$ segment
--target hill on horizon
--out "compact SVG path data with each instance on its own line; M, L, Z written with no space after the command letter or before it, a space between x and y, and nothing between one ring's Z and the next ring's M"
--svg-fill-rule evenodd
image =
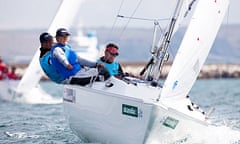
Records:
M127 28L124 32L122 28L110 29L112 28L99 27L101 28L83 28L84 32L94 31L97 35L100 47L105 45L110 42L118 43L120 50L120 55L118 58L119 61L129 62L138 61L147 61L151 58L150 50L152 42L153 29ZM32 30L17 30L5 31L1 30L0 37L1 47L0 51L1 55L6 62L11 63L29 63L36 50L39 48L39 43L38 39L40 34L46 30L38 29L34 29ZM239 35L240 31L240 25L223 25L220 30L214 43L207 60L207 63L240 63L240 39ZM169 53L170 51L170 59L173 59L179 45L184 34L185 28L181 28L175 35L170 46ZM73 37L76 33L78 29L69 29Z

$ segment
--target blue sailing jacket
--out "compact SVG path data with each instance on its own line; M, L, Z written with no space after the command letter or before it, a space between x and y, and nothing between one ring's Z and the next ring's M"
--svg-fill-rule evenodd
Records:
M104 64L104 66L109 72L111 76L115 76L119 74L118 72L119 70L119 63L115 62L115 61L111 63L108 63L104 62L100 59L96 61L99 62L100 62Z
M69 77L75 75L80 69L81 71L81 67L79 63L78 62L77 54L72 50L71 49L69 45L64 45L57 43L59 44L54 45L51 49L51 60L53 65L60 73L64 78L64 79L69 78ZM69 62L73 67L73 69L69 70L61 63L59 61L56 57L53 56L53 52L55 48L56 48L59 47L63 49L65 53L65 55L67 58Z
M61 83L64 79L64 78L53 66L50 62L50 55L51 55L50 51L46 53L39 59L39 60L41 67L47 76L53 81L57 83Z

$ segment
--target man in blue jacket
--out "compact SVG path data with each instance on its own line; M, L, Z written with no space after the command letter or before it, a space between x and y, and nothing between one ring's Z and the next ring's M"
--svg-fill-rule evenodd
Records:
M51 63L50 56L50 50L53 45L53 38L49 33L45 32L41 34L39 38L41 46L40 49L40 55L39 60L41 67L47 76L53 81L60 84L61 83L65 80L61 75L55 68Z
M65 79L63 83L85 85L89 83L93 80L100 81L98 69L95 67L100 66L104 66L100 63L97 63L88 61L80 57L72 50L70 44L69 46L68 41L70 34L65 28L61 28L57 30L56 35L56 39L57 43L51 48L51 61L56 70L58 70L63 78ZM103 77L104 75L104 80L108 79L110 76L107 72L108 71L105 71ZM84 66L91 67L85 70Z

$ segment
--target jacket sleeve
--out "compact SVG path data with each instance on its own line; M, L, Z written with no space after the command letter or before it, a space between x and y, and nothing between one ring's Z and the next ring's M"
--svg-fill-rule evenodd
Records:
M53 52L53 56L57 58L59 62L65 66L66 68L68 64L69 66L69 61L67 59L65 55L65 52L61 49L63 48L58 47L56 48L55 48Z
M78 58L78 62L81 66L85 66L93 68L94 66L95 68L97 63L95 62L89 61L80 57L79 55Z

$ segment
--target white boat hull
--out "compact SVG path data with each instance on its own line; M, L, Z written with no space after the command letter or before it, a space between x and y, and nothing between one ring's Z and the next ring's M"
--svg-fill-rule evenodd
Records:
M111 77L110 82L96 82L87 87L73 86L69 85L65 86L64 104L71 128L75 131L77 135L90 142L97 142L109 144L142 144L177 143L208 143L210 142L198 139L203 134L208 133L211 126L206 121L207 116L187 98L186 98L196 79L207 57L228 7L229 0L220 0L216 1L203 0L199 0L196 7L194 7L195 11L189 24L185 35L180 46L162 90L158 87L153 87L145 83L125 82ZM153 79L157 81L161 71L160 67L166 55L172 35L175 31L179 20L185 17L190 10L195 0L189 1L183 1L179 0L177 4L167 32L164 32L155 51L151 52L154 62L149 63L153 71L147 71L153 74Z
M79 137L87 142L97 142L111 144L134 144L151 143L164 141L166 142L171 137L170 141L176 141L191 134L190 132L192 128L196 128L207 127L207 122L200 120L203 116L199 119L194 118L170 108L165 107L161 102L155 101L158 97L159 88L152 87L145 84L134 85L112 78L110 83L114 83L112 87L106 87L104 82L97 82L93 83L92 87L84 87L68 85L65 86L64 99L64 105L66 114L71 128ZM122 93L122 95L116 94L118 88ZM192 125L189 129L184 127L187 126ZM153 95L149 96L149 90ZM186 105L186 111L190 111L187 107ZM195 113L199 113L199 111L192 111Z

